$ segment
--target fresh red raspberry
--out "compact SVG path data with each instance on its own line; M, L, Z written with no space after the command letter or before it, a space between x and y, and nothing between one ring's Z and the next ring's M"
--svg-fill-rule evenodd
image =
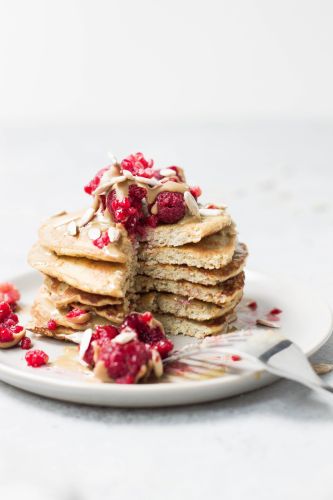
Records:
M0 284L0 302L6 302L10 305L12 309L15 309L16 305L16 304L20 299L20 292L10 283L4 283Z
M166 357L173 349L174 345L168 338L164 338L166 339L162 339L157 342L154 343L152 347L156 349L159 353L162 359Z
M58 326L55 320L51 319L50 319L47 324L47 328L52 331L56 330L57 326Z
M103 362L110 378L120 384L130 384L134 383L139 372L142 366L146 366L151 358L151 353L148 347L144 343L134 340L124 344L120 344L113 342L108 342L101 346L97 360Z
M31 348L32 344L31 339L29 337L25 336L21 341L20 345L22 349L27 350Z
M162 192L156 197L156 201L158 210L158 221L161 223L172 224L177 222L184 217L185 213L185 205L184 198L183 194L175 192Z
M153 177L154 173L152 169L154 163L153 160L146 160L141 152L129 156L122 161L121 164L122 169L130 171L133 175L138 176L149 178Z
M196 199L201 196L202 192L201 188L198 186L192 186L194 187L190 187L190 192L195 199Z
M83 359L90 367L94 367L94 350L92 344L95 340L99 345L103 345L104 343L109 341L116 337L119 333L119 330L115 327L111 325L107 325L105 326L97 326L95 330L92 335L89 346L84 355Z
M142 200L146 194L146 189L131 185L129 189L129 196L121 200L117 200L115 190L110 191L107 197L107 206L115 221L123 224L130 236L133 237L142 235L144 228L144 223L145 217L142 208Z
M27 364L32 367L35 368L39 367L48 363L49 359L48 355L43 351L41 350L31 350L33 351L28 351L25 357Z
M282 313L282 312L283 311L278 308L273 308L270 312L269 314L272 315L278 315Z
M85 186L84 187L84 191L88 194L90 195L96 190L100 183L101 179L103 175L110 167L108 166L98 171L95 177Z
M8 328L2 327L0 327L0 343L5 343L10 342L14 340L14 336L12 330L11 332Z

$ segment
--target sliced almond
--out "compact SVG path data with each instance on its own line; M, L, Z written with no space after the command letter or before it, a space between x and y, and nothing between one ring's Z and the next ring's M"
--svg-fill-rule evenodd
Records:
M315 363L311 365L315 371L318 375L323 375L331 372L332 370L333 372L333 364L331 363Z
M265 326L273 328L280 328L280 325L278 321L271 321L267 319L263 318L259 318L256 320L256 324L263 326Z
M76 224L75 221L71 221L68 225L67 228L67 233L72 236L76 236L77 234L78 229Z
M77 217L69 217L54 225L53 227L56 228L63 226L73 221L80 219L80 216L75 216Z
M94 240L92 241L99 239L101 235L101 231L100 229L96 227L93 227L89 229L88 234L89 239Z
M113 243L119 240L121 236L121 233L119 229L114 227L110 227L107 232L109 237L110 242Z
M151 350L152 354L152 358L153 370L156 377L159 378L163 375L163 363L160 355L158 351L154 349Z
M192 194L188 191L185 191L184 195L184 199L187 206L190 212L193 216L198 217L200 218L200 214L199 207L195 199Z
M123 168L122 173L126 178L126 179L133 180L134 178L133 174L129 171L125 169L125 171Z
M81 338L79 342L80 343L79 352L79 358L82 360L90 344L91 339L93 332L94 331L90 328L86 330L81 334Z
M123 182L123 181L127 180L125 176L123 175L115 177L114 177L104 183L100 183L100 184L93 193L94 195L98 195L106 193L107 190L114 185L114 184Z
M133 180L140 183L149 185L154 186L158 185L159 183L159 181L157 179L153 178L149 178L138 176L133 176Z
M216 216L224 214L222 209L200 208L199 211L200 215L203 216Z
M88 208L86 211L78 222L78 227L82 227L88 224L93 218L96 212L96 209L93 207Z
M129 328L125 328L120 334L115 337L112 341L113 342L120 344L125 344L137 338L137 335L135 331Z
M160 175L161 175L165 177L170 176L175 176L176 174L177 173L173 170L169 168L164 168L166 169L162 169L159 171Z

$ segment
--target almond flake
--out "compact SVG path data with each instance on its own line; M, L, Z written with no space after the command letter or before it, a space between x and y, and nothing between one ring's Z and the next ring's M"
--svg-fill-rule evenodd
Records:
M109 239L111 243L118 241L120 239L121 233L119 229L112 227L110 227L107 232L108 232Z
M92 219L94 216L96 212L96 209L93 206L86 210L86 211L78 222L78 227L82 227L89 223Z
M200 217L200 212L199 207L195 199L189 191L186 191L184 194L184 199L187 206L191 214L196 217Z
M201 208L200 207L199 211L202 216L216 216L221 215L223 214L223 210L221 209L220 209Z
M79 351L79 358L82 360L90 344L91 339L93 332L94 331L90 328L86 330L81 334L81 335Z
M101 183L92 194L97 195L103 194L111 187L115 184L118 183L120 183L126 180L127 180L125 176L124 175L120 176L114 177L104 183Z
M333 371L333 364L329 363L313 363L312 366L315 372L319 375L321 375L329 373L332 371Z
M113 342L120 344L124 344L128 343L137 338L137 335L135 331L129 328L125 328L120 334L115 337L112 341Z
M158 351L154 349L151 350L152 354L152 361L154 373L157 378L160 378L163 374L163 363L160 355Z
M88 234L89 239L94 240L92 241L99 239L101 235L101 231L100 229L96 227L93 227L89 229Z
M280 328L280 326L279 322L275 321L270 321L264 318L259 318L256 320L256 324L263 326L265 326L273 328Z
M77 235L77 231L78 229L76 223L73 221L72 221L68 224L67 229L67 233L71 236L75 236Z
M140 183L149 185L154 186L158 185L159 183L159 181L157 179L153 178L149 178L138 176L133 176L133 180L134 180Z
M159 171L160 175L165 176L163 177L174 176L176 175L176 172L173 170L169 168L164 168L166 169L162 169Z
M125 169L124 170L123 168L122 173L124 177L125 175L126 179L133 180L134 178L133 174L129 171Z

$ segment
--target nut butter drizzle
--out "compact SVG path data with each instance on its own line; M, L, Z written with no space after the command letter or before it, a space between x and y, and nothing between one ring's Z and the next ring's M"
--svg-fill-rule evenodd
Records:
M96 217L96 221L102 224L108 224L111 228L113 223L112 217L107 208L103 212L101 198L102 195L107 196L110 190L115 190L117 200L122 200L129 196L129 187L133 184L146 189L147 193L145 203L151 207L150 211L154 216L159 211L155 200L160 193L167 192L180 193L184 195L184 199L187 210L191 215L197 218L220 215L224 212L224 208L211 208L199 206L196 200L191 194L189 185L185 181L185 177L182 169L178 167L177 174L172 168L167 168L155 171L163 178L159 180L155 177L149 178L133 175L130 171L123 169L113 156L112 163L108 170L104 172L97 187L92 194L94 197L92 206L87 209L81 217L76 217L68 218L58 223L53 227L59 227L67 224L67 234L74 237L78 235L80 231ZM111 244L119 239L119 229L116 238L109 239ZM90 239L92 239L93 233L97 234L97 227L92 231L90 230ZM176 174L180 180L180 182L173 181L172 179Z

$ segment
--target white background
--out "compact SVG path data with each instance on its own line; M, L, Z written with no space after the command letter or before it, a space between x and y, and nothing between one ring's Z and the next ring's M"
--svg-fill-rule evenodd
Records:
M224 119L263 117L333 117L332 87L333 83L332 49L333 41L333 3L329 0L139 0L0 0L0 121L11 122L109 122L183 120L217 121Z
M106 151L113 150L119 157L141 150L161 165L178 164L185 168L192 183L201 185L207 200L226 202L238 224L241 238L250 248L249 268L288 276L312 286L333 306L333 177L332 24L333 2L327 1L132 1L36 1L0 0L0 282L28 270L26 255L36 238L40 220L59 210L76 208L88 202L81 186L107 161ZM92 408L49 401L0 384L0 499L13 500L169 499L332 500L333 403L314 398L307 390L282 380L269 388L225 401L176 409L150 410L120 410ZM316 360L333 362L333 340L317 353ZM333 373L325 378L333 383Z

